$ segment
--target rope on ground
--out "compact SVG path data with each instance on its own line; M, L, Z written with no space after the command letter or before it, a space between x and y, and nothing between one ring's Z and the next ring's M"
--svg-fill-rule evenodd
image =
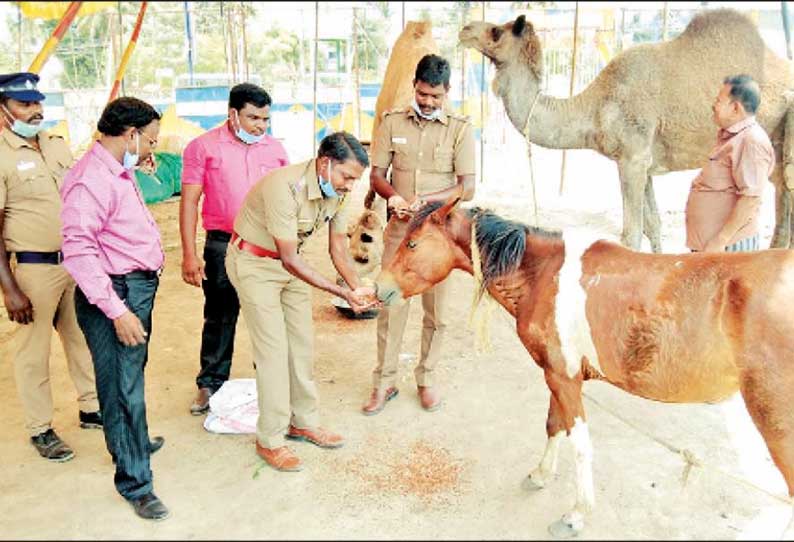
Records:
M743 478L736 476L731 473L709 464L700 459L695 453L688 449L684 448L680 448L668 442L662 438L652 434L604 405L594 398L583 391L582 395L601 409L650 439L659 444L673 453L680 456L685 464L680 478L680 482L683 490L687 483L691 472L694 467L699 467L713 471L727 477L740 484L765 494L785 504L789 505L794 504L793 500L787 496L783 496L769 491Z

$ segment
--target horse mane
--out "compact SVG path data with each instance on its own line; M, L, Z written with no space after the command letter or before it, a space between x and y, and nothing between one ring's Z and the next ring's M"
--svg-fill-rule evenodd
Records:
M526 249L527 235L553 239L561 239L562 235L561 231L551 231L510 220L501 217L489 210L475 207L467 211L468 215L475 223L476 238L477 246L481 256L481 270L483 279L482 288L486 289L492 281L513 272L521 265Z
M502 218L490 210L474 207L463 211L475 223L476 239L477 247L481 255L482 287L484 291L494 280L513 272L521 265L526 249L526 239L528 235L551 239L562 239L562 232L546 230L541 228ZM432 202L421 207L412 218L408 226L408 234L419 228L430 215L443 206L444 202Z

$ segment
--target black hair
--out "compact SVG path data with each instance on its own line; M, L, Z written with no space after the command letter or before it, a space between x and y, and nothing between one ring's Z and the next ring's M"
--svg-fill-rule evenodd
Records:
M369 159L366 151L356 137L349 133L344 131L339 131L324 137L320 144L318 151L318 157L328 157L338 162L343 162L353 157L358 163L365 167L369 167Z
M428 54L423 57L417 65L415 73L415 81L421 81L432 86L437 86L442 84L448 89L450 85L450 80L451 70L449 62L440 56L432 54Z
M98 131L103 134L113 136L119 136L130 127L140 129L148 125L154 120L158 120L162 117L155 109L155 108L146 102L133 97L120 97L107 104L103 111L97 126Z
M732 101L739 101L742 105L747 113L754 114L759 107L761 98L759 85L749 75L743 74L726 77L722 83L731 86L730 94Z
M265 90L258 86L250 83L240 83L232 88L229 95L229 100L228 104L230 108L236 109L238 112L242 109L249 103L258 108L262 108L271 105L272 101L270 96Z

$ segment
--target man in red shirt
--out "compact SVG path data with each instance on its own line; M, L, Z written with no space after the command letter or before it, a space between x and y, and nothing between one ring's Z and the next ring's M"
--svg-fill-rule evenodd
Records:
M209 398L230 378L236 323L239 315L238 297L226 274L224 262L236 215L249 189L270 171L289 164L285 150L279 141L265 133L270 114L271 99L266 91L253 84L241 83L232 88L229 97L228 121L191 141L184 150L180 210L180 228L183 254L182 276L185 283L202 287L205 299L199 373L196 378L198 393L190 409L192 415L201 415L209 410ZM198 257L196 248L197 208L203 193L202 224L207 233L202 260Z

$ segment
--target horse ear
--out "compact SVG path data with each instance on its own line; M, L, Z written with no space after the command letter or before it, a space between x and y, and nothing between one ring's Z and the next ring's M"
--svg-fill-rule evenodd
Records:
M522 14L517 18L513 24L512 29L512 33L517 37L521 37L526 29L526 17Z
M463 193L463 187L461 186L445 203L441 208L432 213L431 219L438 224L444 224L449 214L457 205L461 201Z

